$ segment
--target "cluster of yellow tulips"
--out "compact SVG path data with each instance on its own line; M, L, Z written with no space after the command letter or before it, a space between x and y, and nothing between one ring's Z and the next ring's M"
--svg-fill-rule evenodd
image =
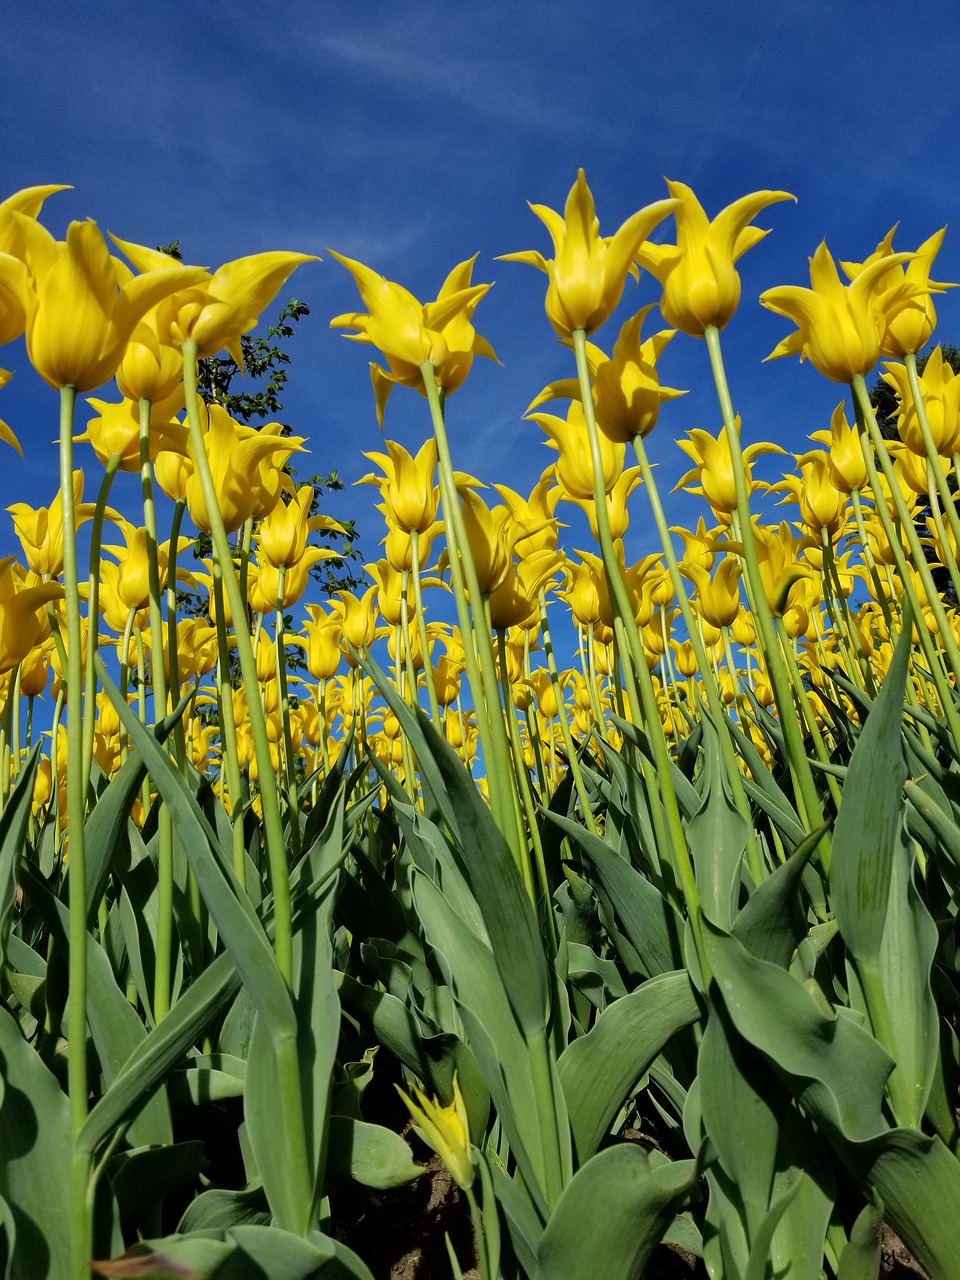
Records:
M864 263L842 263L845 283L824 244L811 259L811 287L770 289L760 301L799 325L771 355L800 354L830 379L854 386L854 426L840 404L810 450L775 484L752 477L756 457L784 450L769 442L741 447L720 360L719 334L740 302L736 260L766 234L751 219L787 193L757 191L708 220L690 188L680 183L603 239L582 171L561 214L533 205L554 241L552 261L535 251L504 255L548 274L547 318L576 357L576 376L556 380L533 397L528 411L558 455L528 496L496 483L497 506L483 501L481 481L453 470L442 422L443 401L465 381L475 355L496 358L472 322L488 285L472 285L473 258L457 266L428 305L358 262L333 254L353 275L367 310L331 321L379 351L386 365L370 365L379 420L394 384L412 386L429 399L436 431L414 456L396 441L371 454L387 532L366 593L309 605L300 631L268 636L263 624L301 601L312 566L335 551L308 543L311 530L339 526L312 512L313 488L291 482L284 465L305 443L270 424L256 431L195 396L195 359L225 349L242 361L239 341L305 254L267 253L229 263L212 274L115 238L116 257L92 222L73 223L61 244L37 220L53 185L21 191L0 204L0 335L8 342L24 333L33 367L61 396L71 423L75 396L115 378L120 400L88 398L91 415L77 440L91 444L106 475L96 502L84 501L84 472L73 469L69 427L61 445L61 488L47 508L18 503L9 508L25 562L0 561L0 664L5 692L6 786L30 744L34 702L54 676L53 760L37 773L37 808L55 799L65 826L67 753L61 711L72 685L90 699L83 780L93 759L109 777L127 756L126 735L96 685L93 652L115 646L124 689L134 671L142 716L150 686L158 719L195 681L214 678L213 688L192 705L181 747L199 770L211 772L230 811L264 772L255 723L265 730L270 772L287 779L325 772L356 721L374 755L416 786L399 723L354 664L383 636L404 698L428 701L433 719L471 766L482 743L485 773L497 758L501 698L511 724L513 771L534 775L541 796L549 796L591 730L619 742L611 712L643 724L654 707L664 738L675 736L702 700L735 708L761 753L767 741L747 698L796 725L828 760L818 693L834 665L866 692L874 690L888 665L905 598L912 603L920 655L911 693L920 705L951 715L947 687L960 671L956 607L960 525L952 495L960 443L960 379L934 349L921 375L915 361L935 326L930 270L944 234L939 231L913 253L893 252L892 231ZM724 420L717 434L697 428L677 443L693 464L678 486L706 501L712 520L668 531L643 445L665 403L684 393L661 384L657 364L677 331L707 340ZM671 327L643 337L652 304L624 322L610 354L587 338L610 317L639 267L664 286L660 310ZM898 441L879 440L862 380L885 356L884 376L898 396ZM643 484L663 543L635 564L626 563L622 541ZM228 557L184 568L183 512L203 532L239 536ZM576 662L558 669L550 641L547 602L563 600L580 636ZM136 528L106 503L117 470L141 474L145 522ZM560 549L558 507L566 502L584 511L600 551ZM780 492L799 518L770 525L748 510L750 495ZM75 532L83 520L95 525L89 584L78 587ZM423 594L452 588L461 606L457 624L430 618ZM157 541L153 482L176 503L172 537ZM250 670L232 687L227 654L242 634L252 640ZM207 597L205 616L177 618L177 583ZM676 245L651 244L649 234L670 213L678 224ZM289 645L300 646L308 680L286 672ZM565 417L541 408L568 400ZM462 674L474 687L461 701Z

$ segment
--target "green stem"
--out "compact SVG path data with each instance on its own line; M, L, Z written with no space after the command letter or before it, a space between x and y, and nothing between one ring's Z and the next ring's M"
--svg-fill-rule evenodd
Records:
M631 707L637 726L645 729L653 751L654 777L644 763L644 777L649 787L660 790L656 797L651 793L651 809L654 814L662 803L666 838L664 849L671 862L682 892L701 962L706 965L702 944L698 891L671 774L671 763L651 677L634 613L611 535L603 478L603 468L587 357L585 332L578 328L572 335L583 413L591 451L595 505L600 545L611 599L624 650L621 654L621 663L626 669L628 656L633 676L625 680L627 694L632 702L637 691L643 708Z
M88 585L88 618L90 622L88 629L85 680L85 705L91 709L95 708L97 688L95 661L98 646L100 569L102 534L107 502L113 481L122 459L120 454L113 453L108 460L98 494L91 529L91 538ZM84 718L82 754L84 770L84 794L88 787L92 758L96 717L92 712Z
M437 445L439 482L449 550L449 563L469 682L472 690L494 816L521 872L525 856L524 842L516 820L515 783L512 775L509 744L497 684L491 633L483 620L479 584L467 537L448 444L441 398L432 363L424 362L420 367ZM476 621L472 620L467 594L481 613ZM476 648L469 642L472 634Z
M412 577L416 618L424 664L425 678L432 722L438 731L442 733L442 721L434 682L430 673L431 662L426 621L423 608L419 535L418 530L412 530L410 534L411 543Z
M955 742L960 742L960 719L952 693L924 622L921 606L900 540L895 533L874 463L874 451L882 469L910 552L910 558L923 586L927 601L937 623L941 643L954 676L960 671L960 655L939 596L933 583L919 539L903 498L878 426L863 376L859 374L853 378L852 389L857 420L869 441L862 436L863 452L876 501L876 508L897 564L903 587L911 602L919 641L936 687L938 696Z
M747 481L733 407L722 358L719 330L711 324L704 333L721 410L734 475L739 529L745 574L752 602L758 641L764 657L780 720L789 765L802 800L810 829L823 825L823 818L819 795L804 747L802 734L775 631L772 614L763 587L750 513ZM818 846L825 870L829 863L829 837L825 835Z
M276 605L276 661L285 774L288 808L288 826L293 856L298 858L301 851L300 810L290 723L290 711L287 678L283 612L286 566L280 566L278 572L278 589Z
M641 436L634 436L633 446L664 554L665 561L685 628L694 650L709 707L719 734L724 762L735 807L747 823L748 839L746 855L749 869L757 885L765 875L757 841L755 825L737 759L729 723L712 665L708 658L680 568L652 469Z
M234 566L206 449L199 411L197 388L197 343L191 339L182 344L185 400L189 420L191 448L196 475L200 482L208 517L215 558L219 561L234 623L234 633L243 681L249 691L248 706L251 729L258 767L258 775L271 886L274 895L275 917L275 953L279 972L289 987L292 981L292 922L288 868L276 779L273 772L263 707L257 695L258 685L256 664L249 633L243 624L246 608Z
M76 522L73 498L73 459L72 436L76 390L72 387L60 388L60 479L63 508L63 573L67 662L66 671L67 736L66 783L69 844L69 958L67 1030L68 1087L72 1135L75 1141L87 1118L89 1093L86 1050L87 1028L87 910L85 839L85 798L82 742L84 664L82 654L76 540ZM92 1220L87 1197L91 1159L82 1151L74 1150L71 1168L71 1269L75 1280L89 1276Z

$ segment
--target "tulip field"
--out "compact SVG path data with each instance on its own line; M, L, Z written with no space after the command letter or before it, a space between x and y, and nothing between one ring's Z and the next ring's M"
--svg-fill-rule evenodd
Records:
M531 250L505 252L504 290L531 265L546 277L544 344L556 339L556 382L530 386L526 414L555 452L530 494L459 470L451 395L467 396L474 357L491 359L474 259L455 265L430 302L332 249L322 269L352 276L360 309L331 319L385 435L364 480L379 491L381 553L359 588L319 600L311 569L336 556L341 528L290 471L307 442L276 423L249 426L203 392L200 362L241 348L307 254L260 252L209 271L73 221L60 242L43 225L60 186L27 188L0 202L0 342L22 340L60 430L45 506L11 505L0 582L0 1270L10 1280L105 1277L611 1280L686 1275L722 1280L866 1280L888 1274L894 1248L934 1280L960 1278L960 693L960 379L936 331L934 264L944 232L907 251L888 234L864 262L836 261L824 243L809 258L809 284L771 286L758 298L785 326L772 358L799 357L836 386L837 408L798 456L757 438L726 378L721 339L745 306L736 263L767 234L754 220L789 193L754 191L711 218L681 181L605 236L582 170L560 211L532 204ZM670 344L688 344L716 392L716 418L684 434L686 527L670 526L645 441L684 391L661 384L658 362ZM388 438L391 399L421 396L423 436L413 449ZM625 315L624 285L639 274L663 290L659 303ZM892 418L879 423L867 384L880 376L896 401ZM0 423L6 467L27 423ZM646 531L639 561L624 550L628 522Z

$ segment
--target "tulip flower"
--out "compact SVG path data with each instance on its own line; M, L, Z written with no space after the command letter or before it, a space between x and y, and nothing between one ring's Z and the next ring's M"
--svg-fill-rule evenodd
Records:
M531 553L520 560L511 574L491 593L489 599L491 625L496 631L512 627L535 628L539 621L539 593L558 572L563 563L562 553L546 549Z
M847 494L864 489L867 483L868 473L858 430L847 422L842 401L833 412L829 431L818 431L811 433L810 439L828 445L828 455L831 481L837 489Z
M731 625L740 611L741 603L739 590L740 564L736 557L727 555L719 562L712 578L706 569L697 564L684 562L680 567L682 574L694 583L697 590L692 602L697 614L717 629Z
M296 487L292 502L286 503L280 500L262 520L256 534L260 555L263 561L277 568L284 566L289 569L302 559L306 551L306 538L310 531L320 529L346 533L341 524L325 516L309 514L316 494L312 483ZM337 553L327 547L322 558L337 558Z
M6 508L13 518L15 529L29 567L36 574L57 577L63 572L63 518L62 493L60 489L49 507L33 508L26 503L16 503ZM82 502L84 478L81 469L73 472L73 491L72 498L76 524L92 518L96 504ZM107 507L105 515L112 520L122 519L118 513Z
M592 499L594 495L592 455L582 405L579 400L572 400L565 420L551 414L535 412L526 415L540 426L550 438L550 447L556 448L560 456L555 465L556 478L564 494L573 498ZM625 446L602 435L599 442L603 472L602 482L605 493L610 493L622 472L625 455Z
M929 427L934 446L941 457L949 458L960 449L960 377L944 359L939 345L930 354L918 378ZM910 389L907 368L902 364L891 363L884 366L883 380L896 390L899 400L897 425L900 438L910 450L920 456L926 457L924 441Z
M563 217L547 206L530 204L532 210L546 226L553 242L555 258L547 261L536 249L500 255L501 260L522 262L532 265L547 274L549 281L546 299L547 315L556 332L567 339L578 329L591 334L606 321L620 302L627 275L636 271L632 260L648 234L680 203L674 199L661 200L641 209L625 221L613 237L601 237L592 194L581 168L567 198Z
M10 671L50 634L49 624L42 608L47 602L63 597L63 588L57 583L49 582L27 585L24 572L11 556L0 561L0 673Z
M242 370L244 365L240 336L255 327L264 308L270 304L283 284L300 264L317 260L317 256L283 251L270 251L240 258L224 264L212 275L200 268L188 268L199 275L188 286L169 290L155 316L156 332L160 343L179 349L186 340L195 341L199 357L212 356L225 349ZM163 252L112 237L115 243L142 273L172 272L178 269L177 261Z
M352 667L355 660L351 650L363 653L376 638L377 632L376 622L377 618L373 603L378 588L375 583L359 598L351 592L343 591L338 593L339 599L331 602L331 608L338 617L340 626L340 643L341 651Z
M640 467L632 467L623 471L612 488L606 493L605 498L610 535L615 541L623 538L626 534L629 524L628 499L641 482L642 478ZM592 498L581 498L565 495L558 489L561 496L567 501L583 510L587 516L593 538L599 542L600 538L596 504Z
M687 393L660 385L656 364L659 356L674 335L676 330L663 330L642 342L640 336L643 321L653 308L651 304L626 321L622 327L610 358L595 344L585 343L587 363L591 375L592 393L597 423L604 435L612 442L625 444L636 436L644 437L655 427L661 404ZM550 383L532 402L530 410L554 398L581 399L579 379L572 378Z
M553 485L554 467L549 467L544 472L527 500L506 485L497 484L493 486L509 508L515 521L522 527L523 535L518 541L515 549L517 556L521 559L535 551L556 549L559 535L559 525L553 514L562 491Z
M701 494L710 505L718 519L727 524L736 508L735 476L727 433L722 428L716 437L711 437L708 432L695 428L688 432L689 440L678 440L678 444L697 464L674 485L674 491L684 487L687 492ZM765 453L784 453L783 449L775 444L761 442L752 445L742 451L748 487L753 490L764 487L761 482L751 482L750 467L753 459ZM693 480L698 482L698 487L690 487ZM737 416L736 426L739 433L740 421Z
M847 521L847 494L832 483L828 455L822 451L812 451L806 455L798 457L799 475L787 475L779 482L771 486L771 491L784 491L787 496L781 501L797 503L802 521L809 534L819 541L822 529L827 529L835 540L842 533Z
M819 372L832 381L850 383L856 375L868 374L879 358L886 325L881 299L884 281L891 269L915 257L904 252L876 259L863 266L848 285L843 284L825 242L821 242L810 262L811 289L785 285L767 291L760 296L762 306L795 322L799 328L778 344L767 360L795 354L810 361ZM897 297L904 302L922 297L925 291L922 282L903 280ZM889 308L891 302L888 291L883 303Z
M204 434L205 445L226 531L232 533L241 527L249 517L265 515L280 497L280 468L292 452L301 451L302 439L272 434L265 429L256 431L236 423L222 406L213 403L206 409L207 428ZM190 460L173 455L173 463L165 461L170 456L162 452L158 457L156 471L158 484L172 498L184 497L195 526L210 533L210 524L200 479L192 466L193 446L189 443Z
M460 1090L456 1074L453 1075L453 1100L449 1106L441 1107L437 1101L428 1100L421 1090L415 1088L416 1103L401 1089L397 1089L412 1117L416 1131L427 1145L440 1156L454 1181L465 1191L473 1185L475 1170L472 1162L468 1115Z
M365 457L376 463L385 472L381 478L370 473L358 480L356 484L374 484L379 487L383 503L382 510L389 524L407 533L413 532L426 533L435 522L439 501L439 488L432 483L437 455L437 441L432 436L423 444L414 458L402 445L390 440L385 441L387 455L375 452L364 453Z
M739 305L741 287L739 275L734 265L744 253L769 233L750 224L754 217L771 204L795 198L787 192L764 190L747 195L728 205L711 223L690 187L667 179L667 187L676 204L675 212L677 245L644 243L636 255L636 261L658 279L663 288L660 309L668 324L691 336L702 337L708 326L723 329Z
M158 308L154 307L135 328L116 373L116 381L122 395L135 403L142 399L157 402L167 402L180 396L178 409L182 407L183 399L182 385L183 369L182 355L175 347L161 342L158 333Z
M21 222L15 215L34 220L38 217L45 199L50 195L69 188L63 185L47 185L21 190L0 203L0 345L11 342L24 333L30 301L30 279L26 261L27 252L26 239Z
M169 271L150 271L135 278L127 267L112 257L95 222L71 222L65 243L57 242L41 225L21 214L14 214L23 231L30 282L26 302L26 344L31 363L44 380L54 388L71 387L80 392L91 391L114 376L135 328L148 310L173 291L193 283L204 274L200 268L182 267L173 262ZM5 264L0 258L0 274Z
M394 385L412 386L426 396L421 367L426 361L433 365L436 384L450 394L462 385L476 355L497 360L488 342L475 331L471 322L474 309L491 286L470 284L475 257L458 264L447 277L436 300L423 305L406 288L383 277L362 264L332 251L331 255L351 272L368 313L345 313L332 319L329 326L359 330L349 336L352 340L375 346L387 361L388 369L372 363L371 372L376 399L378 421L381 427L385 405Z
M890 265L877 284L878 302L885 323L881 343L881 356L899 359L908 353L919 352L931 336L936 323L936 312L930 295L957 285L930 281L930 271L942 244L946 228L942 228L927 239L905 265ZM893 252L892 240L897 228L896 224L864 263L841 262L840 266L849 279L853 280L866 266L878 261L890 262Z
M140 419L138 402L127 399L117 402L108 402L89 396L86 402L98 415L88 421L85 432L73 437L74 442L89 442L100 461L105 467L113 455L120 455L120 470L137 473L140 467L139 435L140 431ZM173 416L182 406L182 394L177 390L171 399L150 404L150 431L149 440L151 457L156 460L162 450L187 457L189 430Z

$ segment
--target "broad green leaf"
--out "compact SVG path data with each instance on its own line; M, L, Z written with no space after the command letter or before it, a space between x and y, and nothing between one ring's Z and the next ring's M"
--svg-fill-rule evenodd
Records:
M39 742L32 750L17 779L0 815L0 969L5 962L6 949L15 902L18 879L18 867L25 841L27 826L32 808L33 789L40 753Z
M559 826L582 851L590 863L599 893L605 898L640 960L645 976L652 977L677 970L682 957L682 919L650 881L602 838L591 833L583 826L556 814L549 814L550 821Z
M578 1161L582 1164L594 1154L626 1097L670 1038L680 1029L696 1021L701 1013L686 972L674 972L655 977L610 1005L587 1034L569 1044L558 1060L558 1072L564 1093Z
M56 1280L71 1273L69 1239L71 1150L69 1104L65 1094L32 1047L24 1039L13 1017L0 1005L0 1132L2 1136L2 1157L0 1161L0 1193L13 1220L13 1253L8 1274L11 1280Z
M137 1013L117 984L107 956L89 933L86 939L87 974L87 1013L90 1030L106 1084L111 1086L127 1066L134 1054L143 1046L147 1034ZM130 1121L130 1138L138 1146L169 1143L174 1139L167 1098L160 1092L148 1100ZM23 866L22 871L23 885L28 886L34 905L43 916L49 930L66 952L68 946L69 914L67 905L53 896L31 866Z
M822 830L809 835L781 866L757 887L736 918L732 932L754 956L785 968L807 930L805 915L800 903L800 878L811 854L819 843Z
M747 842L747 824L729 797L717 728L708 715L704 715L704 736L703 794L700 806L686 826L686 838L694 865L702 910L721 928L729 929L736 915L741 883L741 869Z
M818 1124L856 1141L872 1138L885 1127L882 1115L885 1085L893 1064L883 1048L845 1011L828 1013L789 972L749 954L739 940L723 933L704 918L703 940L707 958L727 1010L739 1033L777 1065L783 1077Z
M107 1171L118 1206L121 1221L126 1223L142 1214L148 1214L153 1204L168 1191L182 1183L196 1177L206 1166L203 1141L191 1141L175 1143L171 1140L167 1145L135 1149L120 1153L110 1161Z
M328 1160L328 1176L332 1182L349 1178L371 1188L384 1190L403 1185L421 1175L424 1167L414 1163L410 1148L400 1135L382 1126L361 1121L345 1116L333 1115L330 1119L330 1136Z
M143 1103L143 1099L163 1081L172 1067L182 1059L188 1050L208 1029L240 988L240 977L229 954L222 954L193 982L157 1027L151 1031L127 1060L123 1068L101 1099L94 1105L78 1137L78 1149L93 1153L115 1127L128 1119Z
M565 1190L539 1241L535 1280L633 1280L642 1275L645 1265L698 1174L695 1161L656 1161L637 1144L620 1144L597 1153L579 1170Z
M844 785L832 843L830 870L830 899L848 951L858 961L878 963L889 897L893 857L901 839L904 806L901 792L906 774L901 732L905 685L910 651L911 629L908 622L900 637L884 684L861 731Z
M840 1256L837 1280L878 1280L882 1258L882 1245L883 1209L877 1205L868 1204L861 1211L853 1225L848 1242Z

